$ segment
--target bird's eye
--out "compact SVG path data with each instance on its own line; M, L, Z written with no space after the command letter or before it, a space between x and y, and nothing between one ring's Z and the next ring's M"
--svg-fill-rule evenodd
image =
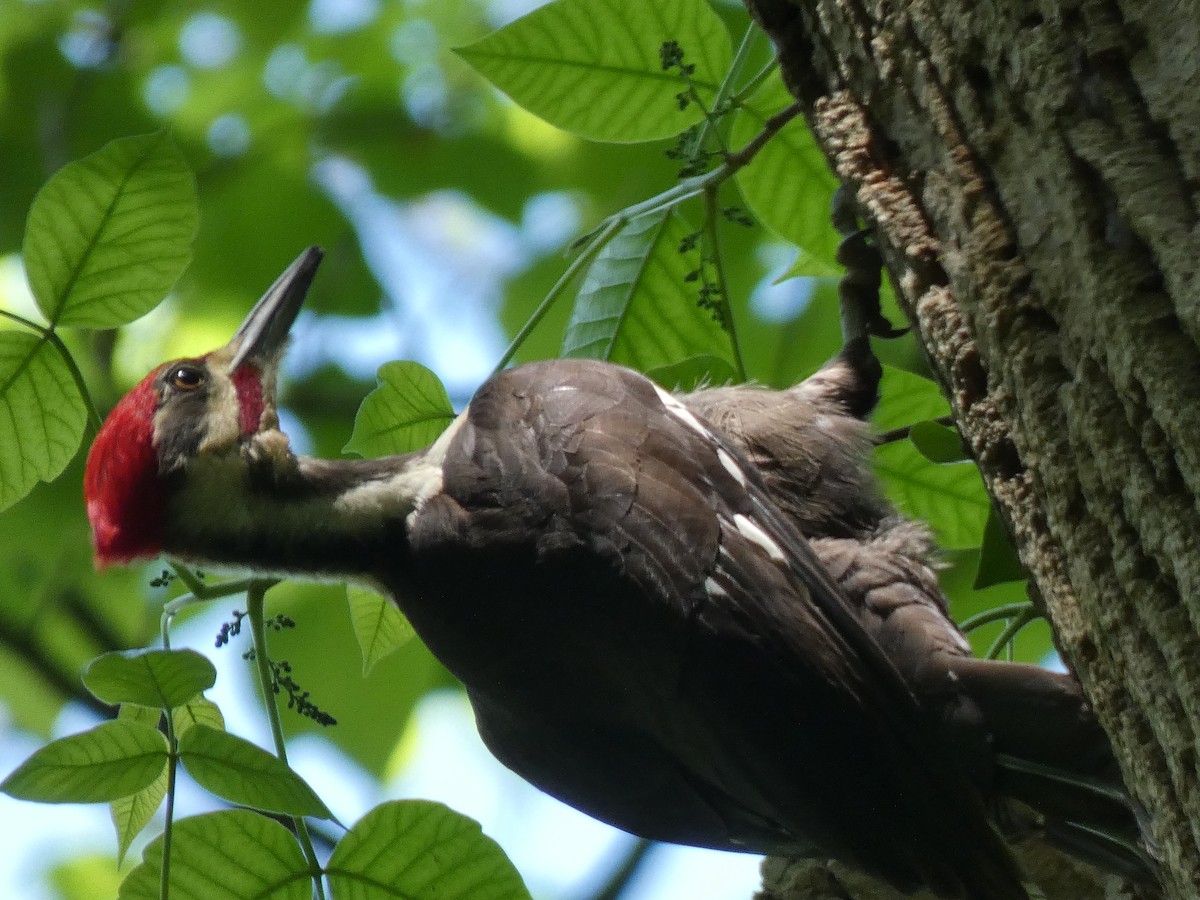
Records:
M173 386L181 390L188 391L196 390L205 383L205 372L193 366L179 366L171 371L170 381Z

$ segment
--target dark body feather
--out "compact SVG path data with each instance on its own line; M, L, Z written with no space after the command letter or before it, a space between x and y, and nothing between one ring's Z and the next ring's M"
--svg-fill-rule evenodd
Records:
M1008 854L990 827L965 771L945 753L936 728L801 537L770 502L748 466L732 448L721 448L735 463L733 470L719 459L719 439L702 433L668 408L650 383L632 372L596 363L563 361L523 367L498 376L479 390L446 458L443 489L413 517L408 536L406 582L391 584L419 634L467 687L484 741L501 760L540 787L591 814L645 837L726 849L769 851L811 849L853 862L907 889L924 884L944 893L993 900L1025 897ZM741 515L787 555L781 562L736 523Z

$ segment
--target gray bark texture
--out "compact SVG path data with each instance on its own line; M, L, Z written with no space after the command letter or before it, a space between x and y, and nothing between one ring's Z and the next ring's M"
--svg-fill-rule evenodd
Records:
M819 142L877 236L898 293L1049 615L1063 656L1077 672L1116 748L1132 792L1147 811L1172 898L1200 898L1200 784L1196 744L1200 727L1200 230L1200 2L1155 0L745 0L780 50L785 80L802 103ZM781 894L807 864L768 861L766 897L891 898L886 891L845 886L836 867L819 867L810 886ZM1062 897L1121 896L1112 884L1087 891L1077 882Z

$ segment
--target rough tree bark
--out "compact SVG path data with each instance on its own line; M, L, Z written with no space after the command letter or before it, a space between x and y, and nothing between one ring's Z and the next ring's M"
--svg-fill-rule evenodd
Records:
M1049 614L1062 653L1080 677L1120 755L1130 789L1149 812L1172 898L1200 898L1200 791L1196 743L1200 727L1200 351L1200 2L1196 0L745 0L780 49L785 79L804 106L822 148L874 227L898 292ZM881 897L843 887L808 888L792 896Z

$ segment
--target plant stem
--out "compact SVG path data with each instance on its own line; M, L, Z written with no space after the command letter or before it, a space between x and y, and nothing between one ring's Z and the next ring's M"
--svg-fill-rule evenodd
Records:
M984 625L1001 620L1007 620L1020 615L1027 611L1032 609L1032 603L1027 600L1014 603L1007 604L983 611L965 620L959 624L960 630L966 633Z
M778 57L772 57L755 75L732 96L730 102L735 105L741 105L747 97L751 96L758 88L779 66Z
M716 121L722 117L725 104L733 92L733 85L739 76L747 58L755 35L760 32L752 23L747 28L728 68L714 95L711 107L705 107L694 88L689 85L697 103L705 112L705 118L696 136L695 148L702 149L710 130L716 130ZM722 140L722 150L726 150Z
M1011 619L989 648L986 655L986 659L996 659L1004 647L1012 642L1020 631L1038 616L1031 602L1026 608Z
M727 282L720 251L718 224L719 211L718 206L719 185L712 185L705 192L705 223L709 255L716 275L719 300L719 314L729 337L735 365L735 375L739 383L746 381L745 365L729 300Z
M256 584L264 584L263 591L277 584L278 580L264 581L260 579L247 578L210 585L205 584L185 566L175 563L170 563L172 569L180 580L189 588L189 593L180 596L164 604L160 625L164 648L169 648L169 628L174 618L180 611L189 606L248 592Z
M162 852L162 859L160 885L160 900L169 900L169 883L177 768L178 764L178 748L173 719L173 711L168 709L166 713L167 736L169 745L168 772ZM166 636L164 631L164 642Z
M286 765L287 759L285 742L271 675L266 640L265 617L265 592L277 582L272 581L256 580L246 589L247 611L250 622L256 667L277 756ZM305 821L297 816L292 819L299 840L310 867L317 897L321 900L325 898L321 865L317 857Z
M493 375L502 370L512 359L520 347L549 311L578 272L587 266L625 224L614 218L609 218L598 231L592 232L585 247L568 266L514 338L493 370Z
M61 356L87 408L89 419L94 429L98 429L102 423L102 418L87 388L81 371L64 343L52 327L47 327L9 311L0 309L0 315L38 333L45 341L51 344Z

